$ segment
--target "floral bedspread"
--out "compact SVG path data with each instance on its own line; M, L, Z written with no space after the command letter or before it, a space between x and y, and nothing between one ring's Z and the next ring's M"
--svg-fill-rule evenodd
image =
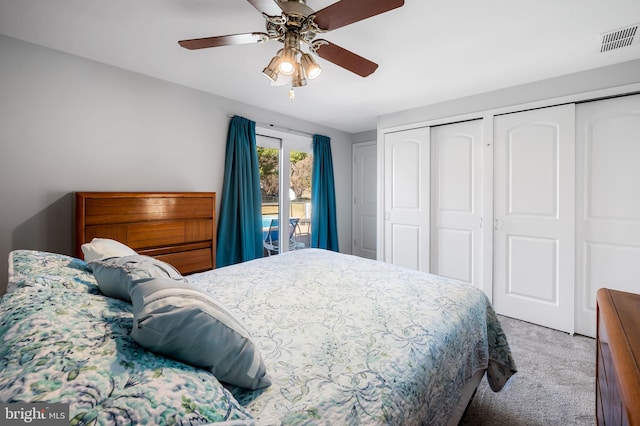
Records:
M188 280L226 305L249 329L260 348L273 383L271 387L258 391L231 388L237 400L255 417L257 424L426 424L433 425L446 424L465 382L478 370L488 368L487 378L493 390L499 391L516 369L506 338L494 311L484 293L468 284L353 256L343 255L324 250L306 249L193 275Z
M211 373L166 358L143 349L130 337L133 320L130 304L101 295L94 278L83 261L58 254L23 250L11 253L9 280L10 292L0 300L0 402L58 402L70 404L69 416L71 425L193 425L220 422L230 425L253 424L251 416L218 381Z

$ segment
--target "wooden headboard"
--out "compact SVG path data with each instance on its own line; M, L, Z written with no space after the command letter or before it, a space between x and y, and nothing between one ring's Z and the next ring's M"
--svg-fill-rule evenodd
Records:
M216 239L215 192L75 192L75 257L83 258L81 245L97 237L113 239L125 244L141 254L152 256L171 264L184 274L203 271L215 268Z

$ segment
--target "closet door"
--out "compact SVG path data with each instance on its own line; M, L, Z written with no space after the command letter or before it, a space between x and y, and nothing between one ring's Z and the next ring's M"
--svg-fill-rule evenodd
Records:
M576 107L577 200L576 219L577 242L576 267L576 332L595 337L596 327L596 293L599 288L604 287L640 294L640 95L629 96L581 104Z
M497 116L494 122L494 194L495 212L494 235L494 285L493 302L498 313L571 333L574 331L574 252L575 172L574 104Z
M383 261L404 267L429 272L429 201L430 153L429 128L425 127L384 134L383 143L383 177L384 187L382 195L384 212Z
M353 162L352 185L353 198L352 217L352 254L358 256L376 260L377 228L377 217L376 213L377 207L377 148L375 142L353 144Z
M431 273L465 281L477 287L482 288L482 143L482 119L433 127L431 129Z

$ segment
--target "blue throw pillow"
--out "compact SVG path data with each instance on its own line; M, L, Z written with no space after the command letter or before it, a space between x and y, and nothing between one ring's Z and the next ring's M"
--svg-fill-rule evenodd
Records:
M150 278L136 281L130 290L134 316L134 323L131 335L141 346L191 365L204 368L210 371L222 382L249 389L263 388L271 385L271 380L268 374L261 355L244 325L219 303L204 293L186 284L165 278Z
M141 255L128 255L130 256L116 257L92 261L88 263L98 284L100 291L107 296L131 302L130 289L133 284L136 280L154 278L167 278L182 281L183 277L174 267L167 263L149 256Z

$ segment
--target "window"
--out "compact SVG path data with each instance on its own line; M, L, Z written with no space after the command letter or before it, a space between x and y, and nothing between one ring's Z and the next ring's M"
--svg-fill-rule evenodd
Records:
M271 255L290 250L310 247L311 239L311 182L313 158L311 137L257 127L256 134L262 203L262 221L265 255ZM288 244L280 244L279 235L287 235Z

